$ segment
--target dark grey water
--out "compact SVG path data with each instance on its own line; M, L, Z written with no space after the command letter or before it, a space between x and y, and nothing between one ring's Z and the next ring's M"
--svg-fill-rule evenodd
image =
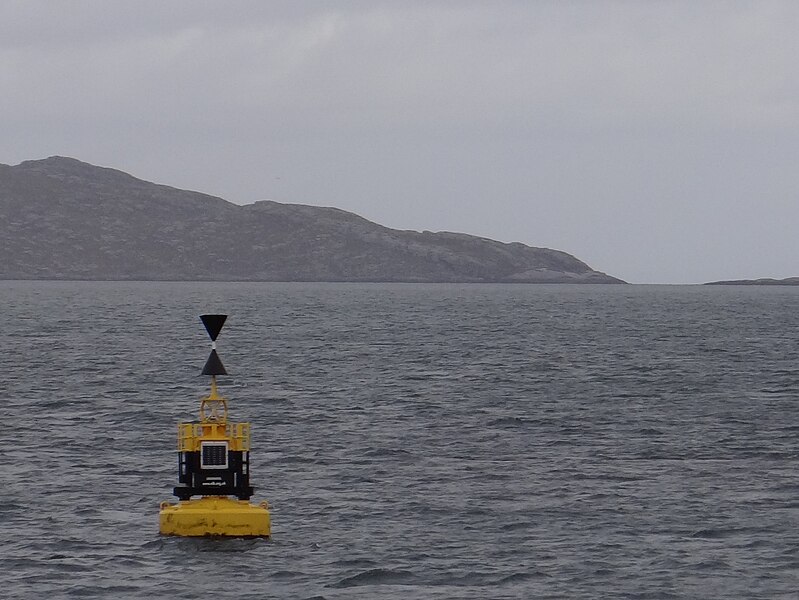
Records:
M111 597L228 598L798 598L799 563L799 288L729 288L630 286L466 286L0 282L4 327L0 452L0 596L7 598ZM193 418L208 381L199 374L210 346L197 316L205 311L230 313L218 350L231 376L221 382L234 419L253 421L255 500L270 500L274 538L268 541L161 538L157 532L158 506L175 484L175 422Z

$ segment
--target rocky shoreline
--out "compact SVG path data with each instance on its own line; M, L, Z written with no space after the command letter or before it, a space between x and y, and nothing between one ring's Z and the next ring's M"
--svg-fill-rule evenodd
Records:
M742 285L753 286L757 285L762 286L795 286L799 285L799 277L790 277L782 279L764 278L754 279L718 281L706 283L703 285Z

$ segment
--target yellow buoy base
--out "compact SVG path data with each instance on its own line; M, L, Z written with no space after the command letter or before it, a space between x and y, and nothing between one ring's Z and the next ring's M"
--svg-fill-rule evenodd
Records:
M199 499L182 501L176 504L162 502L159 517L161 534L192 537L207 536L252 537L269 537L271 533L271 520L267 502L263 502L258 505L251 504L247 501L231 499L223 496L207 496Z

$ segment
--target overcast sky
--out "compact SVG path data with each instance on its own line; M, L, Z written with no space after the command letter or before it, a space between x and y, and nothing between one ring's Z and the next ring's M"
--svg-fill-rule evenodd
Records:
M460 232L567 251L602 271L635 283L692 283L719 279L799 276L799 1L752 2L419 0L330 2L77 1L2 1L0 11L0 164L61 155L120 169L147 180L210 193L240 204L263 199L343 208L392 228Z

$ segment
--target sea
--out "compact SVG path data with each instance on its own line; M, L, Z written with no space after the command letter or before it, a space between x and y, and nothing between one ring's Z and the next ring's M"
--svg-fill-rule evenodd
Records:
M799 288L722 286L488 285L0 281L3 345L0 355L0 598L78 598L517 599L673 598L798 599L799 595ZM210 381L200 374L211 345L198 316L204 313L229 314L216 346L229 375L219 380L233 420L252 422L254 501L268 500L272 516L272 539L177 538L158 535L158 511L177 483L176 423L194 419Z

